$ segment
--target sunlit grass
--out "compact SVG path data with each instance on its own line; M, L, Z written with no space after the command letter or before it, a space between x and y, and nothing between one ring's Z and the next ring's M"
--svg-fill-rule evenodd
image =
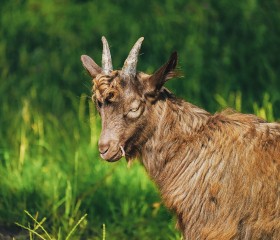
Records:
M27 211L25 211L26 215L32 219L34 223L34 227L32 229L28 223L29 226L25 226L21 224L17 223L15 224L17 225L24 229L26 229L29 233L30 240L34 239L33 236L34 235L35 235L41 239L46 240L56 240L54 239L61 240L60 233L56 238L52 238L48 232L44 227L43 224L46 220L45 216L39 223L36 218L39 216L34 217ZM74 226L70 231L66 237L65 240L69 240L70 238L73 234L82 221L86 218L87 214L85 214ZM44 233L39 233L39 231L40 230Z
M42 112L34 107L27 99L23 100L19 113L7 112L6 118L12 120L1 136L0 161L1 188L0 195L0 224L19 225L28 230L31 238L35 235L42 239L163 239L180 239L180 234L174 229L175 223L170 213L163 206L157 191L145 172L143 167L136 161L129 170L125 160L115 163L108 163L100 159L96 148L100 129L99 118L91 101L83 94L79 99L69 94L72 104L72 108L58 116L48 113ZM255 112L258 116L274 121L272 105L269 100L269 95L265 95L262 105L253 104ZM229 95L229 99L224 99L217 95L216 99L222 108L229 106L242 112L242 93ZM29 224L30 218L33 222L33 227ZM38 216L43 216L42 220L38 221Z
M272 122L276 120L274 116L273 107L273 105L270 99L270 95L266 92L263 97L263 100L261 104L259 104L255 102L253 104L253 113L262 118L270 122ZM217 94L215 95L215 99L219 105L221 109L224 109L230 107L235 110L239 112L242 112L242 93L239 91L235 93L233 92L229 95L227 99L223 98L221 95Z
M179 239L180 234L174 229L175 224L171 216L161 203L156 188L147 176L142 166L136 161L129 170L125 160L112 164L99 159L96 147L100 129L98 117L91 101L84 95L79 98L71 96L72 108L59 116L43 112L33 106L26 98L23 102L19 113L7 112L7 118L12 115L10 124L2 135L0 154L0 172L1 176L0 187L0 225L12 225L16 223L30 232L30 240L35 235L39 234L46 239L72 239ZM33 222L34 227L29 223L31 217ZM38 216L44 217L39 222Z

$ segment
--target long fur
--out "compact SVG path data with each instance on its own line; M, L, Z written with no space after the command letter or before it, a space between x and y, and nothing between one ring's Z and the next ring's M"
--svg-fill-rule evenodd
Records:
M93 93L102 121L102 130L99 142L99 150L103 158L109 161L118 161L124 154L127 160L137 157L141 160L147 171L158 187L166 206L177 214L178 222L177 227L182 231L185 240L231 240L280 239L280 123L269 123L253 115L243 114L228 110L213 115L202 109L182 100L178 99L162 86L165 82L176 74L177 53L173 52L168 62L152 75L139 72L136 76L123 77L122 71L113 71L105 75L92 59L87 56L82 56L83 64L94 79ZM138 104L136 109L132 103ZM133 110L136 115L131 114Z
M142 161L148 172L159 187L163 199L167 207L175 212L178 217L178 227L183 233L185 239L280 239L280 123L268 123L253 115L248 115L226 111L212 115L201 109L188 103L176 99L165 93L161 93L166 96L154 106L154 115L150 117L150 122L155 123L156 128L152 138L148 140L142 152Z

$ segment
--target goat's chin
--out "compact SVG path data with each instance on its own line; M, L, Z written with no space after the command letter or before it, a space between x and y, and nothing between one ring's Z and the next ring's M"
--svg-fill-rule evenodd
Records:
M117 158L108 159L104 159L108 162L114 162L118 161L123 157L121 156Z
M105 154L100 154L101 158L107 161L108 162L115 162L121 159L122 157L122 151L117 151L119 152L109 152Z

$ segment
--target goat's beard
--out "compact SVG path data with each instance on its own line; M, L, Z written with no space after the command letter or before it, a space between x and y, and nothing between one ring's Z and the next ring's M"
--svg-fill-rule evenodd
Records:
M124 157L127 161L127 167L130 168L132 163L133 162L131 161L135 159L128 156L126 156L126 153L123 147L124 146L120 146L120 148L122 152L122 157Z
M123 153L123 157L126 159L127 163L127 167L130 168L130 167L134 161L135 160L136 160L139 155L140 157L140 151L139 147L137 147L133 145L128 144L128 145L124 146L126 147L124 149L121 145L121 149Z
M121 147L123 152L123 155L127 161L129 168L133 160L141 158L142 149L146 142L151 136L153 132L148 129L146 129L147 123L145 122L143 123L138 125L138 126L133 132L127 139Z
M133 158L126 157L126 153L123 147L121 145L120 148L122 152L122 157L124 157L127 161L127 163L128 169L131 165L131 161L132 163Z

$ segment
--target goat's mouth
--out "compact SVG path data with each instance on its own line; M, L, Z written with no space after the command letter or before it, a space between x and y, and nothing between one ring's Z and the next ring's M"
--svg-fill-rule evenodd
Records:
M118 149L114 150L110 150L102 154L100 154L101 158L109 162L115 162L119 160L123 157L125 157L125 152L123 147L121 145Z

